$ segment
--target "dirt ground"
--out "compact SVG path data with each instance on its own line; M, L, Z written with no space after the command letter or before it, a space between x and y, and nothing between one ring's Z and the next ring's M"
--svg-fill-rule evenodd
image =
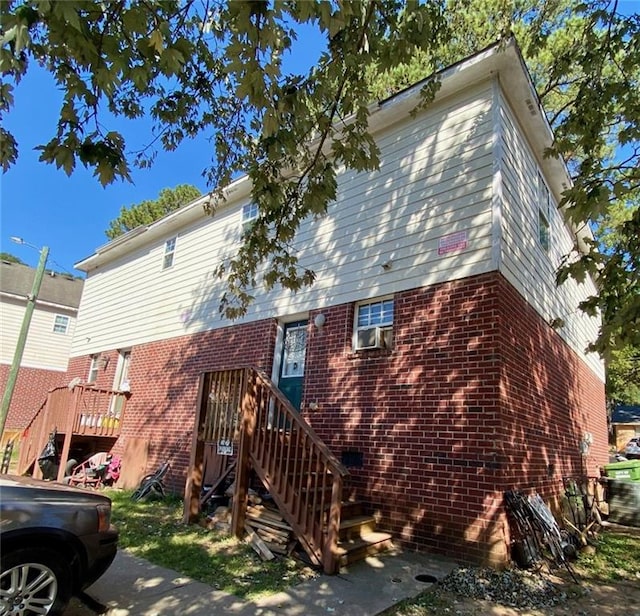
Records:
M575 591L575 583L567 584L568 588L569 599L561 605L538 609L524 609L507 607L488 601L476 599L465 599L451 593L442 593L441 596L448 599L452 606L452 613L456 616L640 616L640 578L637 584L626 582L613 585L594 585L583 581L579 590Z
M512 608L489 601L465 598L450 592L439 591L440 596L453 606L448 613L454 616L640 616L640 563L638 563L637 580L627 580L609 584L603 584L591 579L576 564L574 568L579 577L580 584L576 585L565 570L554 571L552 575L545 573L553 583L561 586L569 598L558 606L535 609ZM627 527L625 531L640 539L640 528Z

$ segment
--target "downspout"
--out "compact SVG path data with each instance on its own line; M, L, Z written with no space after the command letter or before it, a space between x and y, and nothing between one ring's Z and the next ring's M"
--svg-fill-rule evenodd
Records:
M493 166L491 209L492 213L492 252L491 256L492 270L500 272L502 267L503 216L503 203L504 199L503 188L503 175L502 170L503 166L502 121L500 112L501 108L501 96L498 77L492 80L492 142Z

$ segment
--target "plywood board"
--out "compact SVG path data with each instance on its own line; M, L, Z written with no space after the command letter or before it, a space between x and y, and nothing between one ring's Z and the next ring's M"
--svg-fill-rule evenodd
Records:
M137 488L141 480L147 472L146 470L147 466L149 450L149 439L127 437L124 447L124 452L122 458L122 465L121 474L118 483L118 487L129 489Z

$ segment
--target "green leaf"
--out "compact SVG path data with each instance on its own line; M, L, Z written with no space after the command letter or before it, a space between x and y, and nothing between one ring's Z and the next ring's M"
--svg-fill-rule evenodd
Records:
M162 33L158 30L154 30L151 34L149 38L149 44L158 54L162 54L164 47L164 39Z
M178 74L185 60L181 52L173 48L167 48L161 53L160 66L163 67L165 74L169 75Z
M584 308L598 311L605 317L595 348L602 352L640 337L637 300L640 225L635 212L640 199L640 25L636 12L618 13L606 2L465 0L335 2L328 0L238 2L227 0L216 1L214 14L203 14L202 3L72 0L61 2L22 0L2 3L0 110L9 114L13 104L11 90L32 67L42 64L52 75L62 95L56 137L38 148L41 160L70 173L78 158L103 183L130 178L129 161L143 168L152 164L160 147L172 151L185 137L203 134L213 141L211 165L203 171L210 191L218 197L239 174L249 174L261 212L261 223L250 227L239 254L225 264L228 314L243 314L261 283L295 290L313 282L313 273L297 262L297 230L306 216L322 216L337 195L336 166L348 171L375 170L379 164L378 146L368 133L369 107L372 100L384 98L490 45L510 31L515 33L556 137L547 154L568 160L573 182L561 197L569 222L592 227L599 243L558 275L558 280L596 278L600 291ZM103 128L115 117L136 118L146 115L155 123L146 148L130 154L124 136ZM286 55L307 54L303 34L310 30L324 42L317 65L302 74L286 74ZM4 133L0 151L5 169L15 162L19 148L10 133ZM422 84L424 97L416 112L430 104L440 84L433 77Z
M17 143L13 135L0 126L0 165L5 173L16 162L18 155Z
M66 24L78 31L83 31L78 13L77 3L70 0L66 0L62 2L57 2L54 6L54 10L62 12L62 17Z

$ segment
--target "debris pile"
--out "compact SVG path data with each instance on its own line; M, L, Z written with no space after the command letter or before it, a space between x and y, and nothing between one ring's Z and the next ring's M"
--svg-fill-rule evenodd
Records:
M567 594L559 587L538 573L511 569L502 571L486 568L461 567L454 570L442 580L439 585L441 589L473 599L484 599L514 608L543 608L555 606L565 602L568 598Z
M290 555L296 543L293 531L276 508L254 503L247 508L245 529L248 535L250 542L254 548L263 559L269 560L273 558L273 554Z

